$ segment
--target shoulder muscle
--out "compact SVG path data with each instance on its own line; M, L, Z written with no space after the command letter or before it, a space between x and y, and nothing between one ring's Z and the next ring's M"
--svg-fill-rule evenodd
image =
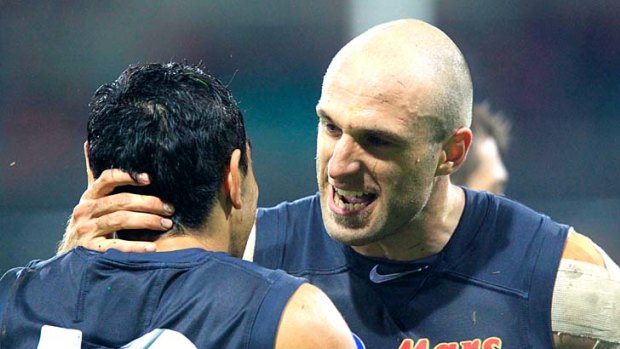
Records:
M331 301L320 289L310 284L303 284L293 295L285 308L281 318L276 339L276 349L286 349L290 348L303 349L325 348L342 349L352 349L356 348L351 332L343 318Z

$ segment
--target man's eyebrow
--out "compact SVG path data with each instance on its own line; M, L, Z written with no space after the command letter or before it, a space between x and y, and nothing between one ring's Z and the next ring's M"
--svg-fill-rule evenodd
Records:
M407 139L402 135L388 130L376 129L361 129L356 131L367 136L371 136L390 141L399 144L406 143Z
M327 112L326 112L322 109L317 107L316 114L319 119L326 119L330 121L332 121L330 117L328 116Z
M397 133L390 130L370 128L354 128L351 133L366 137L371 136L387 140L398 144L402 144L407 142L407 138L402 135ZM317 109L317 115L320 121L333 123L334 121L329 117L325 111L321 109Z

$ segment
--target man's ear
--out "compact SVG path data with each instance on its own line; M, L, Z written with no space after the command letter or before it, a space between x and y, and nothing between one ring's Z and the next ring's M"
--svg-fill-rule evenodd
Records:
M462 164L465 160L472 141L473 136L471 131L468 127L464 127L456 130L456 131L448 141L444 144L438 163L435 176L448 175L456 171Z
M242 207L241 192L242 176L240 168L241 154L241 149L235 149L231 155L228 168L223 185L224 185L224 191L230 200L234 208L239 209Z
M84 142L83 148L85 160L86 169L88 185L90 185L93 181L94 183L94 176L90 167L89 158L89 144L87 140L86 142Z

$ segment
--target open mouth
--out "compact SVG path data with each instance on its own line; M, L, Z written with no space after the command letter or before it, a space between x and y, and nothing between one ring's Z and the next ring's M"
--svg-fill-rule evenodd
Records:
M367 193L360 191L354 191L339 189L331 185L332 191L330 206L333 212L340 215L351 215L359 213L366 209L376 200L377 196L376 194Z

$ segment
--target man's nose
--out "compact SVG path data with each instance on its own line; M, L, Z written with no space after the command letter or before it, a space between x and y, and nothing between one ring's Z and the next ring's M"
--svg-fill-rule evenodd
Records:
M343 135L336 143L331 157L328 163L328 176L334 179L338 179L353 174L358 173L360 169L360 163L359 156L360 148L353 138L347 135Z

